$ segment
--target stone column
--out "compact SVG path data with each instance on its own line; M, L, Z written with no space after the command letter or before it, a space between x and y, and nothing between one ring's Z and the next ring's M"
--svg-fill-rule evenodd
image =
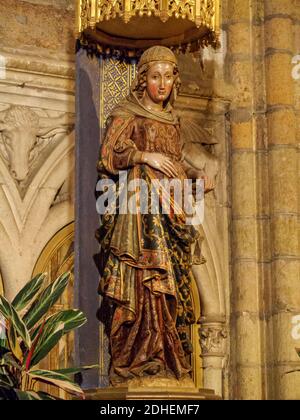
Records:
M269 398L280 399L300 399L300 373L286 375L285 373L299 366L299 359L296 354L295 349L298 343L292 338L292 316L300 314L299 244L299 163L297 149L295 101L295 90L296 82L292 77L292 58L294 54L294 30L293 26L296 8L296 2L289 0L265 0L265 49L268 139L269 160L270 217L271 239L271 271L272 297L269 318L269 337L273 337L273 348L269 347L269 362L272 367L269 377L270 381Z
M230 112L231 128L231 142L230 146L231 162L231 189L232 209L231 232L231 276L232 280L231 299L231 361L230 365L231 381L231 399L262 399L264 394L262 341L263 337L263 323L261 319L264 284L262 275L264 258L261 251L264 225L264 214L261 197L260 177L264 178L262 171L263 163L266 158L263 140L263 114L264 110L263 91L263 60L261 56L261 36L263 25L259 1L231 0L224 5L226 14L224 22L228 35L228 61L227 68L228 78L234 86L234 93Z
M97 179L96 163L99 152L100 138L99 116L100 112L100 96L99 78L100 66L97 58L89 58L84 50L80 50L77 54L76 107L76 205L75 258L75 283L74 287L75 307L81 309L87 317L88 322L75 333L75 358L77 366L101 364L99 346L99 322L96 315L100 302L97 292L99 277L98 271L93 258L99 251L99 247L95 237L95 232L99 224L98 216L96 211L95 190ZM101 384L103 378L99 375L99 371L95 369L83 373L83 389L96 388Z

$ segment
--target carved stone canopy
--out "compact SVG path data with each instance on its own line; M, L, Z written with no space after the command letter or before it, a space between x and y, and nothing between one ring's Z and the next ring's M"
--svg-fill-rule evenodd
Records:
M84 0L77 0L78 4L77 13L77 18L79 37L78 46L87 48L102 55L115 55L131 57L139 57L144 50L154 45L164 45L178 52L193 51L199 50L201 46L208 45L217 46L218 40L220 0Z

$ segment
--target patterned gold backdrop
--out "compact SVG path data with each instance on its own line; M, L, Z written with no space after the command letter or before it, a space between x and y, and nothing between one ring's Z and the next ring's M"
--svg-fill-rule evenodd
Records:
M100 127L104 128L108 117L113 109L120 101L126 97L129 92L129 88L135 76L136 70L136 65L132 63L128 63L111 58L112 59L103 59L100 61L101 65L101 69L102 81L100 91Z

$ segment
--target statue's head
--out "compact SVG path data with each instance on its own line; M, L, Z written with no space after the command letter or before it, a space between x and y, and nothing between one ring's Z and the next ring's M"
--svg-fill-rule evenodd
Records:
M169 102L173 103L176 98L180 85L179 73L177 60L173 52L168 48L160 46L154 46L144 52L138 65L138 72L136 80L133 86L133 91L137 92L138 96L140 99L147 93L151 100L156 103L164 102L165 104Z

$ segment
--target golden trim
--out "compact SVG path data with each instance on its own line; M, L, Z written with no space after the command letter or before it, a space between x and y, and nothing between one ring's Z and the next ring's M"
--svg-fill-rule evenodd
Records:
M218 39L221 31L220 25L221 26L222 5L222 4L220 0L218 0L215 2L214 11L214 31L216 34L216 36Z
M191 341L193 346L192 363L193 380L197 389L203 388L203 368L201 354L202 353L200 343L198 330L200 326L196 323L191 326ZM201 314L201 306L198 288L194 276L192 275L191 289L191 293L194 311L196 320L200 318Z
M0 273L0 295L4 295L4 284L3 279L1 274L1 270Z
M37 274L45 272L47 266L52 256L61 246L67 239L74 237L75 231L75 226L74 222L73 222L63 228L57 233L53 237L47 244L41 253L37 261L33 271L32 277L36 276Z

